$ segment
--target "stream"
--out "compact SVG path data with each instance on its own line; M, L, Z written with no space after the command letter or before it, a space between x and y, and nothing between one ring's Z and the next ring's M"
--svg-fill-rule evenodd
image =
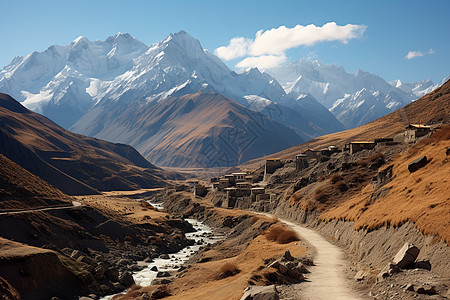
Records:
M190 233L186 233L186 238L194 240L194 244L192 246L188 246L176 253L168 254L168 258L162 258L164 255L154 259L150 262L138 262L139 265L145 268L132 274L136 284L140 286L148 286L152 285L152 281L157 278L158 272L174 272L180 269L181 266L189 260L189 258L201 248L209 244L213 244L221 240L225 236L213 232L211 228L205 224L195 219L184 219L192 225L195 231ZM160 210L165 209L161 203L155 203L148 201L146 201L154 207ZM100 300L109 300L116 294L110 295L100 298ZM154 271L150 269L155 267L158 269Z

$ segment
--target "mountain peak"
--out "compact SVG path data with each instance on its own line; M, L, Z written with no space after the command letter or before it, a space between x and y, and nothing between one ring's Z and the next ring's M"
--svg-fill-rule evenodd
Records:
M78 37L74 40L73 41L71 44L74 45L81 44L89 42L89 40L84 36L80 36Z

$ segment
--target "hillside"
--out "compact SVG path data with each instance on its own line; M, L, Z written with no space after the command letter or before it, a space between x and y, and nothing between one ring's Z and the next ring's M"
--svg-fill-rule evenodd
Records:
M73 128L76 132L84 132L108 140L114 140L133 145L149 160L160 166L193 167L228 167L241 163L250 159L275 152L295 144L303 140L291 129L286 127L262 114L252 111L230 99L215 92L201 91L179 97L170 97L160 101L155 101L140 103L135 103L124 108L120 105L107 109L96 107L86 114Z
M40 178L32 174L7 158L0 154L0 212L4 209L24 209L51 205L66 204L70 203L70 197L69 197Z
M376 138L392 137L404 130L405 126L411 123L423 124L428 123L439 122L450 123L450 81L446 81L442 86L412 103L398 110L365 125L352 129L319 137L293 147L268 156L253 160L239 166L240 169L255 169L264 163L265 158L272 158L293 159L298 154L308 149L320 149L332 145L341 146L352 141L370 141Z
M70 195L79 194L94 194L101 190L124 190L155 187L165 185L165 179L173 175L156 167L143 158L135 149L127 145L112 143L72 133L60 127L45 117L30 111L8 95L0 93L0 153L32 173Z

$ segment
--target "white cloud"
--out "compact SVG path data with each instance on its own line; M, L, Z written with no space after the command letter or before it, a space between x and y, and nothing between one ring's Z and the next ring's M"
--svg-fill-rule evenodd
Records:
M282 63L287 59L285 55L278 56L276 55L264 55L260 56L256 56L248 57L236 64L236 67L240 69L246 69L254 67L256 67L261 70L272 68Z
M298 25L292 28L289 28L282 26L265 31L260 30L256 34L256 36L249 48L251 55L255 56L267 54L280 55L284 53L287 50L301 46L311 46L317 43L322 42L339 41L345 44L352 39L361 37L367 26L349 24L342 26L337 25L335 22L329 22L321 27L311 24L306 26Z
M434 50L433 49L429 49L429 50L425 52L419 51L409 51L405 57L405 58L409 60L413 58L420 57L422 57L426 55L430 55L434 54Z
M239 68L250 67L252 62L259 65L271 65L286 60L285 52L290 49L302 46L312 46L318 43L336 41L341 42L345 44L352 39L358 38L362 36L367 26L362 25L349 24L342 26L338 25L334 22L329 22L320 27L312 24L306 26L298 25L292 28L288 28L284 26L267 30L261 30L256 33L254 39L249 39L242 37L232 38L227 46L220 47L215 50L216 55L225 60L229 60L249 56L235 66Z
M238 37L230 40L228 46L224 46L220 47L215 50L215 54L225 60L229 60L245 56L248 52L248 48L252 41L248 39L242 37Z

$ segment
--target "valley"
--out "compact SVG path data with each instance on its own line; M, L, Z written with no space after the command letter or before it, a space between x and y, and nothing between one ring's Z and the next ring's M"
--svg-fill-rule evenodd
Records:
M66 33L63 46L54 44L42 51L24 52L0 70L0 300L143 300L164 299L267 300L368 299L372 300L449 299L450 291L450 79L436 71L431 79L415 81L392 80L354 67L363 58L374 71L382 61L373 43L363 51L359 47L375 36L370 25L327 23L260 29L251 37L230 35L238 19L227 17L229 45L219 46L210 41L202 43L184 30L163 35L154 28L157 42L148 45L127 33L118 33L103 40L91 40L82 35L72 41ZM406 79L417 68L426 70L435 50L408 50L384 46L386 61L400 66ZM206 22L196 34L203 36L217 14L193 16L191 6L182 16ZM330 43L332 50L326 64L315 57L326 57L317 43ZM147 7L146 19L158 19L166 13ZM435 70L445 64L442 48L436 51ZM130 18L125 17L112 19L119 26ZM52 44L43 38L39 46ZM302 55L291 56L295 47ZM390 50L396 57L386 58Z

